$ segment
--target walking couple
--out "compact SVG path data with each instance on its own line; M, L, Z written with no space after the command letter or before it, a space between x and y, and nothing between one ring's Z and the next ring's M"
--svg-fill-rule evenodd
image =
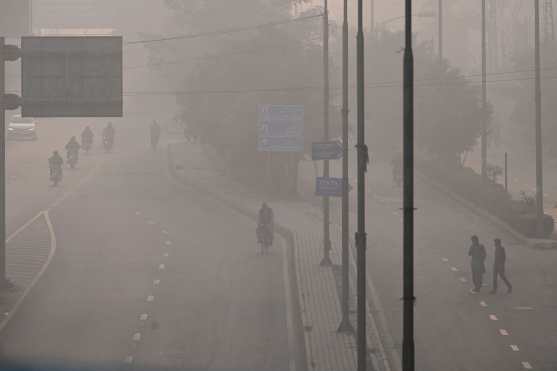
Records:
M473 282L474 286L471 290L472 293L479 293L483 283L483 276L485 273L485 262L487 255L485 247L480 243L478 237L474 235L471 238L472 244L470 247L468 255L471 257L471 266ZM497 293L498 279L500 277L507 286L508 293L512 293L512 286L507 278L505 273L506 253L500 239L496 238L494 242L495 251L494 249L493 278L493 285L490 293L493 294Z

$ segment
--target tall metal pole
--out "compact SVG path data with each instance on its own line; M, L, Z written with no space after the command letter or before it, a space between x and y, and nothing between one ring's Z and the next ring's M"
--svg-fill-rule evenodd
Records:
M373 33L375 28L375 0L370 0L370 33Z
M324 0L323 31L323 51L324 95L324 140L326 143L329 139L329 59L329 39L328 4L328 0ZM322 201L323 205L323 257L320 264L323 266L328 266L332 265L330 257L331 246L330 235L330 201L329 197L323 197ZM329 176L329 160L325 160L324 163L323 176L328 179Z
M487 61L486 50L487 52L486 43L486 0L482 0L482 38L481 42L482 48L482 115L481 138L481 174L484 180L486 179L487 175L486 168L487 170L487 119L486 115L487 111L487 90L486 79Z
M540 70L541 66L540 49L540 17L539 0L535 0L535 129L536 151L536 203L537 225L537 233L540 238L543 234L544 228L543 222L544 212L543 187L543 166L542 162L543 158L542 153L542 133L541 88L541 79Z
M505 190L508 194L508 154L509 153L505 152L504 157L504 174Z
M355 237L357 245L357 359L358 371L365 371L367 367L366 315L366 244L365 203L366 199L365 184L365 172L367 171L368 157L368 151L365 141L365 132L364 67L364 45L363 22L363 0L358 0L358 21L357 44L357 138L358 190L357 188L358 210L357 231Z
M412 46L412 0L405 0L406 4L404 64L403 78L404 82L403 99L403 163L404 170L403 188L403 210L404 214L403 227L403 344L402 355L403 371L415 371L414 319L414 305L415 301L414 292L414 64Z
M441 69L443 58L443 0L438 0L438 51L439 65Z
M0 287L4 287L7 282L6 271L6 208L5 185L6 181L5 148L5 79L5 65L6 61L5 50L5 38L0 36L0 133L2 136L0 139Z
M349 115L348 100L348 40L348 0L344 0L343 42L342 71L342 93L343 97L342 110L342 131L343 153L342 165L343 171L342 217L342 301L341 305L342 313L342 319L338 329L339 332L352 332L353 328L350 322L349 313L349 295L350 291L349 278L349 183L348 179L349 161L348 157L349 153L348 148L348 113Z

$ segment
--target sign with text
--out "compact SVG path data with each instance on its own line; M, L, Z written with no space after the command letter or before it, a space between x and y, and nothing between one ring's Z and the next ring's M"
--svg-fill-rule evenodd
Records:
M316 195L324 197L342 197L343 189L343 178L317 177L316 180Z
M22 37L22 115L32 117L119 117L123 115L122 37L110 36L88 37Z
M296 105L263 105L259 107L258 134L258 140L257 149L261 152L302 152L304 148L304 142L303 138L304 128L304 106Z
M332 141L328 142L320 142L312 143L312 160L333 160L342 158L342 154L343 150L342 143L339 141Z
M0 36L5 37L20 37L31 33L31 6L30 4L31 0L0 0Z

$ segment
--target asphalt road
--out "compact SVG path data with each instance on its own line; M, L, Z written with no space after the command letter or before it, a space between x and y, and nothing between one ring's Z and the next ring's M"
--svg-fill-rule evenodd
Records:
M554 315L557 304L557 275L554 268L557 261L557 251L532 250L522 245L507 233L487 222L445 195L418 181L416 192L415 260L416 314L416 355L417 369L434 371L519 370L529 369L553 371L557 368L557 322ZM369 242L368 257L369 271L383 304L388 323L398 350L401 346L402 293L402 221L400 191L377 180L390 178L386 175L371 179L368 213ZM485 286L481 294L470 294L471 278L468 255L469 239L472 234L477 234L488 251L487 272L484 278ZM515 288L509 296L502 281L497 295L488 294L491 288L491 265L493 261L493 240L500 237L507 249L508 260L507 273Z
M113 154L103 155L102 165L84 184L50 212L58 240L57 254L45 274L0 336L4 358L42 364L57 363L68 365L107 365L118 368L130 363L136 366L182 368L288 370L288 357L282 263L280 251L265 257L256 255L253 222L220 205L212 199L176 184L167 176L165 152L153 153L147 149L146 129L129 126L118 131L117 148Z

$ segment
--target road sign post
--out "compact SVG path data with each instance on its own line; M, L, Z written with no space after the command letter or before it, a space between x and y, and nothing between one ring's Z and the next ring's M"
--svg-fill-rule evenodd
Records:
M343 144L339 141L331 141L327 142L317 142L312 144L312 160L333 160L342 158L343 154Z
M316 195L323 197L342 197L343 191L343 178L320 177L316 177Z

